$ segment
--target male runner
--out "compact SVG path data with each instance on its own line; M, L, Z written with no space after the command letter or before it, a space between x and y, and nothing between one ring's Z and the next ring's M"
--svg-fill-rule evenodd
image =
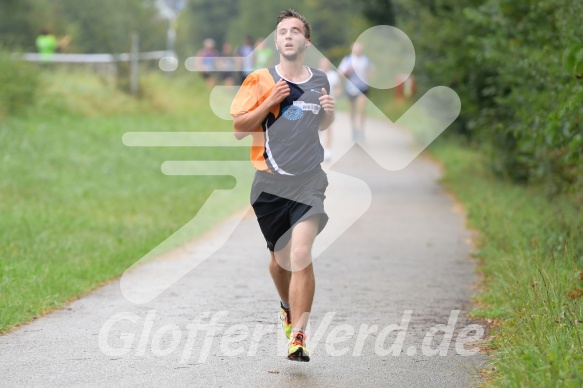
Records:
M329 95L330 88L326 75L321 71L304 66L304 52L310 45L310 25L303 16L290 8L280 14L276 22L275 45L280 57L277 66L257 70L247 77L232 104L231 114L234 118L234 134L239 140L249 134L253 136L251 159L256 171L251 193L251 202L271 254L270 272L281 300L283 330L290 339L288 346L288 359L299 361L309 361L309 354L305 344L306 336L305 332L314 295L315 283L311 253L315 237L324 227L328 219L323 206L325 190L328 184L327 177L319 165L323 162L323 149L320 143L318 131L326 129L334 120L334 98Z

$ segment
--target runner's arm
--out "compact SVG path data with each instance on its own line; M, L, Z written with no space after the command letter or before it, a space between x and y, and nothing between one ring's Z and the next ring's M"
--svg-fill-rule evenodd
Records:
M289 86L285 80L280 79L274 86L270 93L270 95L256 108L248 112L238 115L234 119L234 134L237 139L240 140L256 130L263 122L269 113L272 107L280 103L290 94L290 90Z
M271 108L271 104L270 106L267 99L257 107L257 108L249 112L239 115L234 118L234 134L237 140L241 140L252 132L256 131L257 128L261 126L262 123L268 115Z

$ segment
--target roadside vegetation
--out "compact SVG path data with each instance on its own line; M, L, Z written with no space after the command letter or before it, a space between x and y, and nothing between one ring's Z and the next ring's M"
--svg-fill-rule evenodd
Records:
M478 231L477 254L484 279L472 316L493 322L493 335L487 349L492 358L486 386L560 386L577 387L583 385L583 224L581 216L583 205L583 38L580 27L583 22L583 3L563 0L478 0L408 1L394 0L397 23L412 39L417 53L416 73L422 90L438 85L450 86L459 94L462 102L462 115L431 147L431 153L443 163L446 187L458 197L467 209L469 225Z
M567 197L548 199L543 189L529 187L500 179L488 168L487 157L479 148L455 139L438 139L431 149L431 153L443 164L445 175L442 183L459 198L467 210L468 226L478 231L476 256L479 260L479 270L483 276L480 293L475 299L475 307L471 314L474 318L490 322L492 330L490 340L486 348L492 356L491 367L485 371L490 383L497 386L580 386L583 381L583 245L583 221L580 208Z
M29 96L29 104L18 103L9 116L0 121L0 213L0 332L54 309L115 277L192 218L214 189L229 189L235 183L230 177L176 177L163 175L160 170L161 163L168 160L248 160L247 149L234 149L178 147L166 148L128 148L122 142L123 133L134 131L231 131L231 124L209 114L207 90L202 82L191 74L166 75L158 73L145 74L142 79L143 97L137 99L121 92L88 69L35 68L33 72L23 71L23 76L35 75L38 89ZM216 223L236 211L230 203L216 209ZM213 225L201 225L199 235ZM26 84L22 78L11 82Z

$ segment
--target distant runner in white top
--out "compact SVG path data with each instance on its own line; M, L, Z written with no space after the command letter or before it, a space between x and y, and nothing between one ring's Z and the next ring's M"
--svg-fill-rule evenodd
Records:
M368 76L372 68L370 60L366 56L362 54L362 46L358 43L354 43L351 54L343 58L337 70L347 78L347 82L345 82L345 90L350 103L350 114L352 127L353 139L356 141L364 139L364 134L366 95L368 92Z

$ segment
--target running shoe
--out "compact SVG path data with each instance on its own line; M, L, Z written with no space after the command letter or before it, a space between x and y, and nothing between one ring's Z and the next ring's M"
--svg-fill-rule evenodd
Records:
M288 339L290 338L292 326L291 315L290 310L283 307L283 306L280 302L281 313L280 318L282 322L282 328L284 333Z
M306 348L305 339L305 334L300 333L296 333L296 335L290 339L288 346L288 354L287 358L294 361L309 362L310 360L309 353Z

